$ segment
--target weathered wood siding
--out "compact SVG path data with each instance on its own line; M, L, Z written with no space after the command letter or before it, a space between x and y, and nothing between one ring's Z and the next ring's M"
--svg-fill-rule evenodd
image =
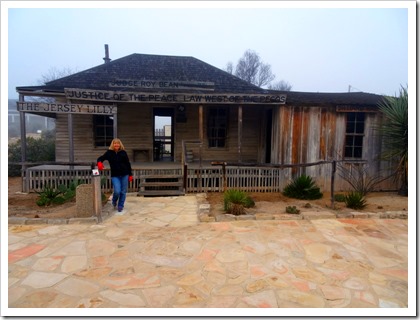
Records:
M343 167L348 168L354 165L350 161L346 162L344 158L344 151L346 128L346 112L336 112L334 108L317 107L284 106L273 110L273 138L271 163L276 164L287 164L310 163L325 160L338 160ZM365 113L365 128L362 159L368 175L372 177L376 175L387 175L390 171L383 171L389 164L378 160L381 150L382 140L374 131L380 120L380 113L373 113ZM283 175L290 180L304 173L311 176L323 190L330 190L331 166L326 165L301 168L284 169L290 173ZM335 190L351 190L350 185L340 177L337 171L336 177ZM382 189L387 190L396 188L391 179L378 184L376 190Z
M119 104L118 109L118 136L123 142L131 161L134 161L134 150L148 150L153 153L153 108L159 108L155 105ZM238 162L238 108L234 106L228 106L229 112L229 122L227 143L225 148L209 148L207 140L208 107L203 108L203 135L202 160ZM97 157L105 152L108 147L94 147L93 120L91 115L73 115L73 127L74 157L75 161L96 161ZM243 111L243 120L241 157L243 162L256 162L259 157L259 145L262 110L254 106L244 106ZM179 163L182 159L182 140L198 140L200 136L198 105L187 105L186 110L187 122L177 122L175 111L174 124L174 160ZM56 129L56 161L69 161L69 146L68 123L67 115L57 114Z

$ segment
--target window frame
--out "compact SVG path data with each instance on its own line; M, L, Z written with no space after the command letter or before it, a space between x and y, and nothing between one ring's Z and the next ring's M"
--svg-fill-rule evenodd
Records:
M344 144L344 159L353 159L358 160L363 158L364 145L364 141L366 125L366 112L354 111L356 112L346 112L346 126ZM351 117L351 119L348 118Z
M214 150L220 150L228 148L229 114L230 109L226 106L212 106L208 108L207 117L207 148ZM212 135L212 133L216 133L216 134L221 132L221 130L224 130L224 135ZM219 145L218 141L223 140L223 146ZM223 109L224 115L220 115ZM216 115L211 114L216 111ZM215 123L215 125L211 124ZM211 142L215 142L214 144Z
M107 115L98 115L94 114L92 118L93 128L93 143L95 148L109 147L113 138L114 117ZM98 130L102 130L102 135L98 135ZM102 121L99 120L102 119ZM110 134L107 133L110 132Z

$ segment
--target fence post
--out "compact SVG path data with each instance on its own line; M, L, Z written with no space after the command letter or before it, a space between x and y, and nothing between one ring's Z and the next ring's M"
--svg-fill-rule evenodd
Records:
M101 210L102 212L102 206L101 185L101 177L97 168L93 162L91 166L92 168L92 175L93 195L93 202L94 212L98 219L98 222L101 223L102 221Z
M332 164L331 179L331 208L334 209L334 188L335 180L336 164L336 160L333 160L331 164Z

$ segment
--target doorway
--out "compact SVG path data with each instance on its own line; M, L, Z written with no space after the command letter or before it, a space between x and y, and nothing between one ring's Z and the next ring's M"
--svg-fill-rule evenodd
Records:
M174 141L173 126L174 112L173 108L153 108L153 116L154 120L153 125L153 160L161 162L174 162Z

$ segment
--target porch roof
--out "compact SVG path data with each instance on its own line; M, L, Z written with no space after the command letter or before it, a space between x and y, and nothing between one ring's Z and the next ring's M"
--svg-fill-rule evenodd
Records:
M287 95L287 105L314 106L321 106L319 105L328 106L341 106L346 105L350 106L352 105L373 107L377 108L379 103L385 96L370 93L362 92L342 92L338 93L316 92L310 92L284 91ZM280 91L273 91L278 94Z

